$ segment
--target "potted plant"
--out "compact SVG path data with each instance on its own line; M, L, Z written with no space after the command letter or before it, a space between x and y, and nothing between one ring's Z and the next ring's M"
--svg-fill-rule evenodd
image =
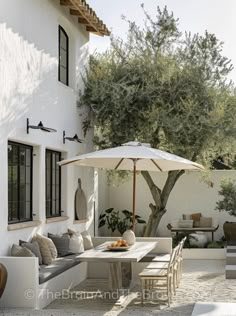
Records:
M221 200L216 203L216 210L229 212L228 213L233 216L236 216L236 180L230 179L232 178L227 178L222 181L220 185L220 189L218 193L222 198ZM223 225L223 227L225 238L227 242L236 242L236 222L230 222L226 221Z
M124 235L122 234L127 230L132 228L132 212L131 212L127 210L117 211L113 209L115 208L109 208L104 211L99 217L99 228L104 226L107 225L107 228L113 233L116 231L118 231L120 235ZM135 216L136 223L143 224L147 223L138 215Z

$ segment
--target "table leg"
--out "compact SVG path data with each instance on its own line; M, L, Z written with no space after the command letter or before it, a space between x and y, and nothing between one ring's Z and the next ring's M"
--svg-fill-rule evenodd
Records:
M122 275L121 266L121 262L117 262L113 263L109 263L109 290L118 290L122 288Z

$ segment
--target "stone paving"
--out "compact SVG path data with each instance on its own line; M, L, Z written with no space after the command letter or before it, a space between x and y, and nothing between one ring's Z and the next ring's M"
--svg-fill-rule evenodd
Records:
M180 286L177 291L170 308L165 305L160 305L156 302L147 301L143 307L141 306L139 296L140 295L138 286L129 292L124 306L122 307L115 306L116 296L117 293L113 293L114 297L108 297L108 293L105 290L108 283L104 280L87 280L81 284L69 294L67 293L63 299L58 299L53 302L45 309L40 311L18 310L0 310L0 315L10 316L37 315L47 316L76 315L83 316L87 315L108 316L139 316L143 315L174 316L191 316L195 302L236 302L236 280L226 280L224 274L225 260L186 260L184 263L184 271Z

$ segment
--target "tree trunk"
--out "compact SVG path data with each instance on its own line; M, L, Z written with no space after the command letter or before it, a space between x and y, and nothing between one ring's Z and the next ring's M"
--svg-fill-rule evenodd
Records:
M167 178L166 182L162 190L154 183L148 171L143 171L141 172L149 188L153 198L154 202L149 204L151 211L144 235L146 237L153 237L157 236L157 230L162 217L166 212L166 205L170 194L175 184L181 175L184 174L184 170L176 171L170 171Z

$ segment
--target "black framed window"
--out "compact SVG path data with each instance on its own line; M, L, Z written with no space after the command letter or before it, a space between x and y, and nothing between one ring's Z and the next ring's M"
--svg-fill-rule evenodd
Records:
M8 220L9 224L21 222L32 221L32 182L33 152L33 147L26 145L9 141L8 144Z
M69 39L67 34L64 29L60 26L59 27L59 60L58 79L59 81L68 86L69 84Z
M61 153L56 151L46 149L46 154L46 217L48 218L52 217L61 216L61 173L60 166L56 163L61 160Z

